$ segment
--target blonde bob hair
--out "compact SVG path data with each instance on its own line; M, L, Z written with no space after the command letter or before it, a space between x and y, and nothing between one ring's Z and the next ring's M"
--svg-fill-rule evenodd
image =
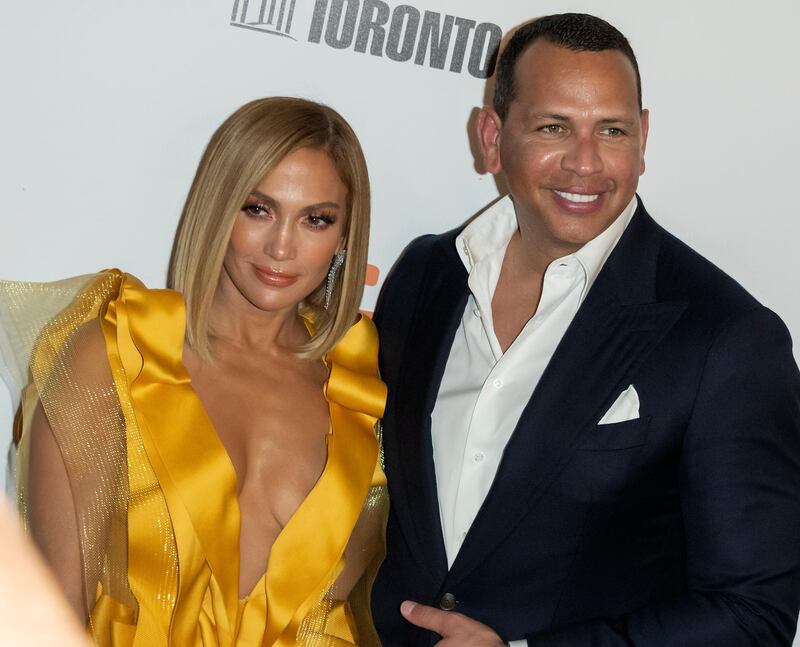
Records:
M166 285L183 294L186 306L187 342L200 357L213 361L209 337L209 314L236 216L255 187L290 153L302 147L325 151L330 157L348 193L344 230L345 263L337 275L329 308L324 308L325 280L300 305L300 314L312 321L314 332L308 342L295 349L299 357L320 358L339 341L355 321L363 292L369 235L370 195L368 173L364 156L356 135L345 120L331 107L303 99L287 97L273 97L248 102L225 120L213 135L203 155L187 197L174 241Z

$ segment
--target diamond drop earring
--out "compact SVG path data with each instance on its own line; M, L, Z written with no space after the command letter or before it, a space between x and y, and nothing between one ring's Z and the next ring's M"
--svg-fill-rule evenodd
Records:
M333 258L327 277L325 290L324 307L327 311L329 307L335 284L337 273L345 261L346 250L341 250L336 253Z

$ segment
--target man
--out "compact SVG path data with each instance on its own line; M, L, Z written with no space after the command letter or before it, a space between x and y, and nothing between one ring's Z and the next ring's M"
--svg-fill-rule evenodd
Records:
M541 18L518 29L499 61L494 106L483 110L477 125L486 170L504 175L511 193L462 229L413 241L387 282L375 313L382 344L382 372L390 393L384 425L385 460L392 506L388 530L388 555L373 592L373 612L385 645L450 645L675 646L790 645L800 604L800 380L785 325L730 278L654 223L635 193L643 167L649 114L642 110L638 67L628 42L614 27L593 16L569 14Z

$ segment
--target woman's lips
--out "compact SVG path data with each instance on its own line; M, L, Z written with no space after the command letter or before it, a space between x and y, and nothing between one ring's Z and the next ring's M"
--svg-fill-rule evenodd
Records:
M257 278L264 284L275 287L286 287L294 283L297 279L299 275L287 273L273 269L253 266Z

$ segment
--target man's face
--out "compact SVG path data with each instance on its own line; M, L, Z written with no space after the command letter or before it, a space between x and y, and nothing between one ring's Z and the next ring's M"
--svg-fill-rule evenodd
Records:
M575 52L539 39L521 55L516 64L516 96L504 121L488 109L480 131L487 171L504 172L515 204L521 233L536 242L537 247L552 259L575 251L606 229L631 201L644 168L644 154L648 125L648 114L639 110L635 72L629 60L620 51Z

